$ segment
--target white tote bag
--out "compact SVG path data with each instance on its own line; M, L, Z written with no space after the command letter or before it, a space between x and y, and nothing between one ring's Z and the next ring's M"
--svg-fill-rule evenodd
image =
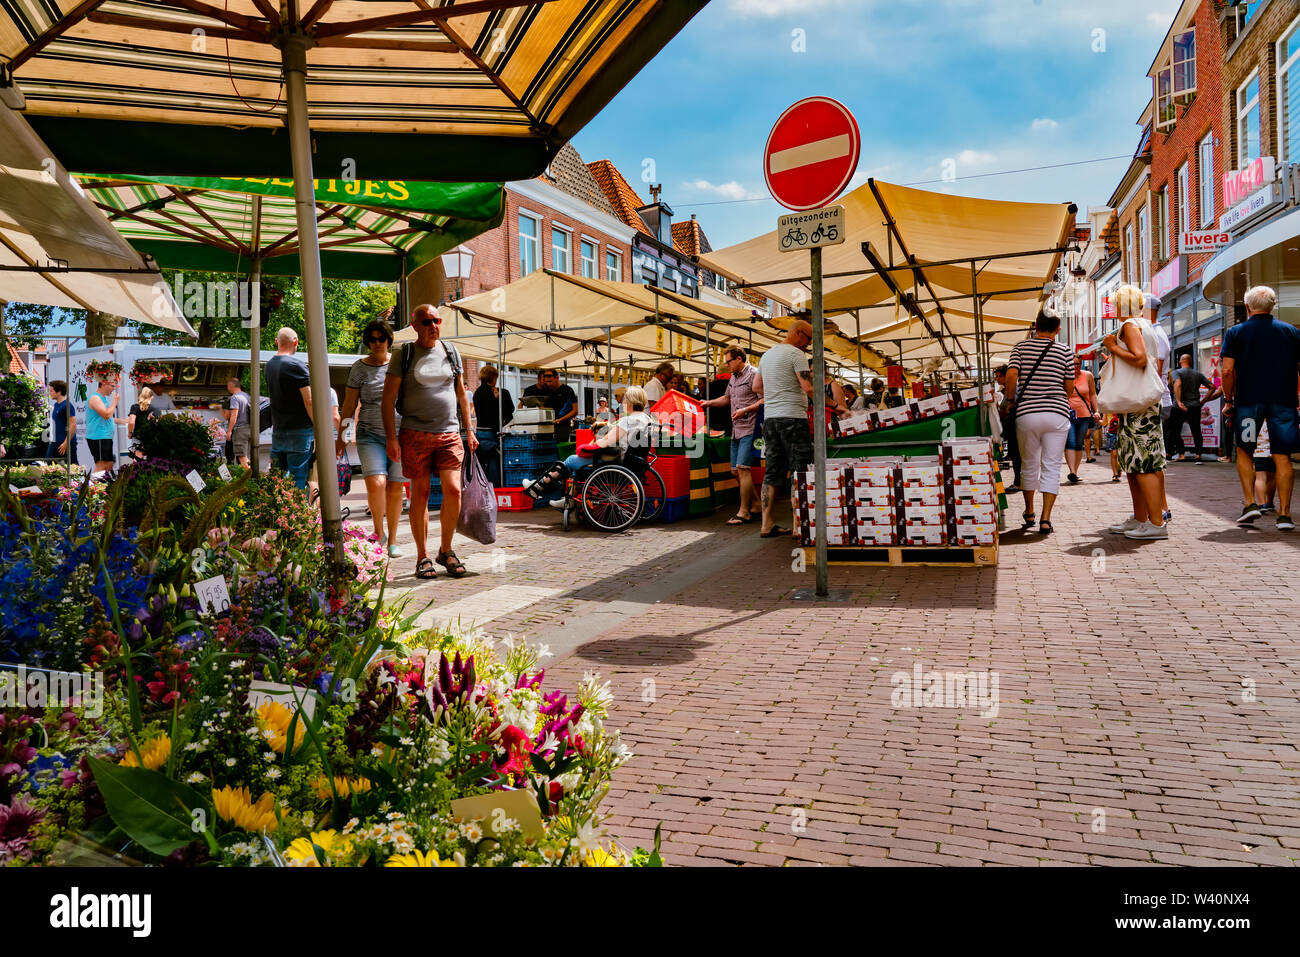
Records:
M1158 403L1164 393L1164 384L1157 369L1154 337L1151 333L1150 325L1143 320L1131 318L1124 321L1134 323L1143 337L1147 355L1146 368L1140 369L1113 355L1103 368L1098 383L1097 408L1101 413L1134 413L1143 411Z

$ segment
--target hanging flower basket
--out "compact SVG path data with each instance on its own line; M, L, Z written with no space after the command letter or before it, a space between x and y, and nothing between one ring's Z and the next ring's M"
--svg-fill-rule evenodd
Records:
M170 364L159 360L137 360L133 366L130 377L137 389L143 385L149 385L158 383L169 377L171 372Z
M111 360L93 360L74 376L75 380L87 382L96 382L102 379L115 379L121 376L123 369L121 364Z
M47 420L48 406L43 386L35 377L25 373L7 373L0 376L0 444L11 449L21 449L34 444L39 440Z

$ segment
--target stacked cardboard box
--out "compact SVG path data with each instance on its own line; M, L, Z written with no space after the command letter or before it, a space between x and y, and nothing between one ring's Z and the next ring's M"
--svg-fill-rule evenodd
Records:
M839 433L847 437L949 414L957 410L976 407L980 402L980 389L972 387L924 399L910 399L903 406L871 412L863 411L853 413L838 421ZM994 401L993 385L984 385L982 402L989 403Z
M945 440L937 457L879 457L829 463L826 475L826 520L828 544L867 546L959 546L990 545L995 542L998 517L995 496L991 442L986 437ZM804 546L816 543L816 475L813 469L795 474L798 530Z

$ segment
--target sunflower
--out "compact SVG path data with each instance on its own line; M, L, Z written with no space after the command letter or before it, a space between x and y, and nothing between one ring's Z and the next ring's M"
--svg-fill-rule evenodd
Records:
M316 853L317 846L323 852L327 865L332 855L345 855L351 848L352 842L351 838L339 835L337 831L333 829L311 833L310 838L302 837L294 840L284 852L284 856L293 866L320 867L320 861Z
M290 729L294 725L295 747L303 741L303 731L302 722L298 720L296 714L277 702L268 700L258 707L256 714L258 725L269 745L276 753L284 754ZM268 736L264 733L268 731L272 733Z
M238 828L252 832L271 831L276 829L278 822L275 811L275 801L272 792L264 792L255 804L252 800L249 790L245 787L237 788L226 787L219 789L213 789L212 795L215 808L219 817L232 823Z
M150 770L157 770L166 764L171 754L171 740L166 734L139 745L139 759L135 749L129 749L119 764L125 767L143 767Z
M317 797L322 800L331 800L335 791L341 799L371 790L371 782L364 778L350 778L337 776L333 778L334 789L332 792L328 779L322 775L314 780L312 787Z
M384 865L388 867L455 867L460 866L453 860L441 860L436 850L431 850L427 855L416 849L410 853L391 856Z
M612 844L607 852L604 848L598 846L589 851L584 857L583 866L590 867L620 867L627 866L628 860L625 854L616 846Z

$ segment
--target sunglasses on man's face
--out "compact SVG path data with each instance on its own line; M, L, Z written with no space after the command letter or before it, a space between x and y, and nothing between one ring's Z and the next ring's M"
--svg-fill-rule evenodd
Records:
M435 316L433 317L428 317L417 320L417 323L427 328L434 325L440 325L441 321L441 317Z

